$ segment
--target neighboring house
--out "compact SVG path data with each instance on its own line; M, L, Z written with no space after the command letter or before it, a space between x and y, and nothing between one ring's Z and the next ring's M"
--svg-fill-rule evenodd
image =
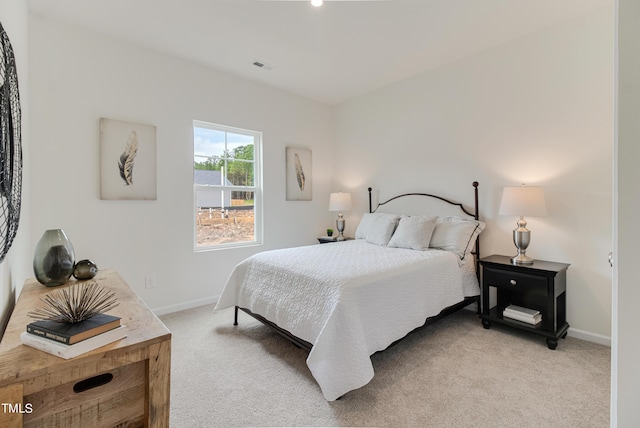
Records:
M196 202L197 208L228 208L231 204L230 192L223 195L221 190L206 188L197 188L196 193ZM232 183L227 179L225 183L222 182L223 178L222 177L221 171L201 170L194 170L194 183L197 185L232 185Z

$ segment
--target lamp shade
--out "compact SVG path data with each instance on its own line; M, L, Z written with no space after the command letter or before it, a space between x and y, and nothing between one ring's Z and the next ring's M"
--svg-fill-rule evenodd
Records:
M523 186L514 187L504 187L499 214L512 216L527 217L546 216L546 206L543 188L531 186Z
M351 195L350 193L345 193L339 192L341 193L331 193L330 196L329 207L329 211L347 211L352 208Z

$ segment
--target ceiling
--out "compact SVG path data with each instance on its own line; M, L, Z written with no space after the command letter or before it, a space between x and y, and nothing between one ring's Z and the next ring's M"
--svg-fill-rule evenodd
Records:
M402 0L368 1L327 0L319 9L302 0L28 0L31 12L69 23L189 60L328 104L336 104L450 62L599 8L613 5L613 0ZM257 61L267 65L261 68L252 64Z

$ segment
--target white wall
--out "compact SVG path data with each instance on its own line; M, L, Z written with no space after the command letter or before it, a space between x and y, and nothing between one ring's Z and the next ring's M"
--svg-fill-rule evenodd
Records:
M162 312L212 300L219 295L233 266L246 257L260 250L314 243L325 228L332 173L331 112L329 107L258 84L31 14L30 30L32 153L32 246L47 228L64 228L74 245L77 259L90 258L101 268L113 268L119 271L150 307ZM264 245L250 248L193 253L193 170L192 123L194 119L263 132ZM99 196L99 156L98 123L100 117L150 124L157 126L158 201L100 201ZM313 151L313 202L285 202L285 149L287 145L307 147ZM145 289L145 276L155 276L157 289Z
M546 193L548 216L543 218L527 218L533 239L527 254L535 258L569 263L567 314L572 334L608 343L611 325L611 271L606 259L612 244L611 233L613 126L613 10L612 6L486 51L340 105L336 110L335 187L352 191L357 196L354 209L347 217L348 233L352 234L359 217L366 209L366 195L359 190L369 185L379 190L381 198L401 192L442 190L450 198L460 198L472 207L472 181L479 180L481 213L488 226L482 238L482 254L513 254L515 249L510 236L517 219L497 216L502 188L523 183L543 186Z
M46 228L63 227L74 242L78 258L92 258L99 266L117 268L151 307L162 311L217 297L233 265L258 250L313 243L334 217L326 211L329 191L352 190L356 207L347 216L347 234L352 234L360 214L366 210L366 186L373 185L385 196L401 191L443 189L451 197L464 196L471 205L471 181L480 180L482 214L489 226L483 240L483 255L512 253L511 231L516 219L497 216L502 187L523 182L545 186L549 217L528 219L533 238L528 254L537 258L571 263L568 290L568 318L575 336L584 332L605 342L610 335L611 279L606 257L611 248L611 207L613 127L613 10L605 9L479 54L343 104L333 109L283 92L32 15L30 32L32 151L32 246ZM200 253L192 253L191 120L197 119L264 132L265 244L261 247ZM99 201L98 119L102 117L154 124L158 127L158 200L154 202ZM311 203L284 201L284 147L291 143L313 149L314 199ZM148 291L144 288L144 276L154 276L159 287Z
M2 334L12 310L16 297L19 293L26 278L31 275L31 267L29 233L29 147L29 115L28 92L29 88L28 35L28 14L27 3L23 0L3 0L0 4L0 21L8 35L15 55L20 95L21 99L23 163L21 215L18 232L10 250L0 267L0 335Z
M638 280L640 269L637 259L637 243L640 238L640 230L637 225L640 208L640 170L637 163L640 158L640 123L638 119L640 111L640 5L636 0L619 0L617 14L618 21L617 36L617 77L616 148L614 228L614 276L612 354L612 381L611 420L613 427L640 427L640 411L638 407L638 394L640 390L640 342L638 338L638 327L640 323L640 313L637 306L640 296Z

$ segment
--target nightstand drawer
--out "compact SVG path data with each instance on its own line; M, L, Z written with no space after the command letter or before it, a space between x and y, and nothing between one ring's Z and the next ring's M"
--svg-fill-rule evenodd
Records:
M533 289L546 290L547 280L548 278L529 274L496 269L486 266L484 269L484 273L483 281L489 286L508 288Z

